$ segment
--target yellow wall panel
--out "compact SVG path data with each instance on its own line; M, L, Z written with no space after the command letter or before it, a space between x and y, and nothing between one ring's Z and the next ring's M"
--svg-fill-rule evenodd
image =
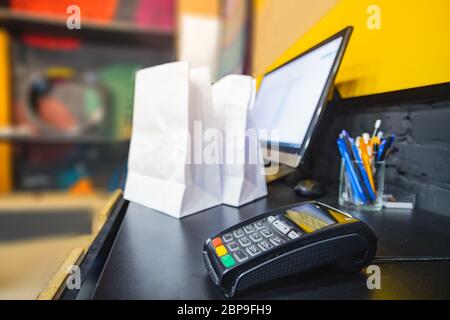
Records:
M182 14L188 13L191 14L195 14L211 16L215 17L219 15L220 9L220 0L178 0L178 12Z
M0 29L0 128L10 125L11 114L10 113L10 90L9 57L9 41L8 34L4 31ZM10 143L0 142L0 194L11 190L12 184L12 178L11 148Z
M450 31L450 20L448 16L450 9L450 0L433 0L429 1L411 0L341 0L279 58L273 56L274 62L266 71L276 67L336 32L349 25L354 26L354 31L336 81L340 92L345 97L352 97L386 92L435 84L450 82L450 43L448 39ZM379 30L368 28L367 21L371 16L366 12L369 6L376 4L380 9L381 25ZM284 0L263 0L267 4L273 1L278 6L283 5ZM303 15L308 15L308 11L304 11L298 15L300 21Z
M331 9L334 7L339 0L322 0L318 1L306 0L254 0L254 18L253 27L255 31L253 34L253 51L252 66L253 74L260 75L264 73L268 67L272 65L275 59L279 57L289 48L322 17Z

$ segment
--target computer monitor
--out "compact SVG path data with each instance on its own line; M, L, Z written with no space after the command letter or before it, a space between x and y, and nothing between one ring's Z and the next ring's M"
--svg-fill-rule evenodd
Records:
M264 76L252 111L256 129L278 130L278 138L260 138L263 143L263 148L271 148L270 153L264 152L266 160L274 161L295 168L300 165L322 115L352 31L353 27L348 27L292 59Z

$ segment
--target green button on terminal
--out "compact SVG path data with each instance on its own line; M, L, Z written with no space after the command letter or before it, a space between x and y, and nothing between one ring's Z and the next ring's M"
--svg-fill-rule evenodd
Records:
M236 264L235 261L231 255L228 254L222 257L221 256L221 260L223 264L226 268L230 268L234 266Z

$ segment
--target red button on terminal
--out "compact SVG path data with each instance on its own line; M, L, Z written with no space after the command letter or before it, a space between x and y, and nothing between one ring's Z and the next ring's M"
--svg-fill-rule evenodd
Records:
M218 247L218 246L222 245L222 241L221 238L218 237L212 240L212 244L214 247Z

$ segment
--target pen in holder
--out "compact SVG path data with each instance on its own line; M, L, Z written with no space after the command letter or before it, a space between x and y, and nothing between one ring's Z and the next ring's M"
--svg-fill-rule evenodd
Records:
M356 161L354 160L346 162L343 158L341 161L339 190L339 204L348 208L355 209L359 209L367 211L378 211L382 209L383 205L383 197L385 174L385 161L374 161L367 170L364 170L364 163L361 161ZM348 167L350 164L351 168Z

